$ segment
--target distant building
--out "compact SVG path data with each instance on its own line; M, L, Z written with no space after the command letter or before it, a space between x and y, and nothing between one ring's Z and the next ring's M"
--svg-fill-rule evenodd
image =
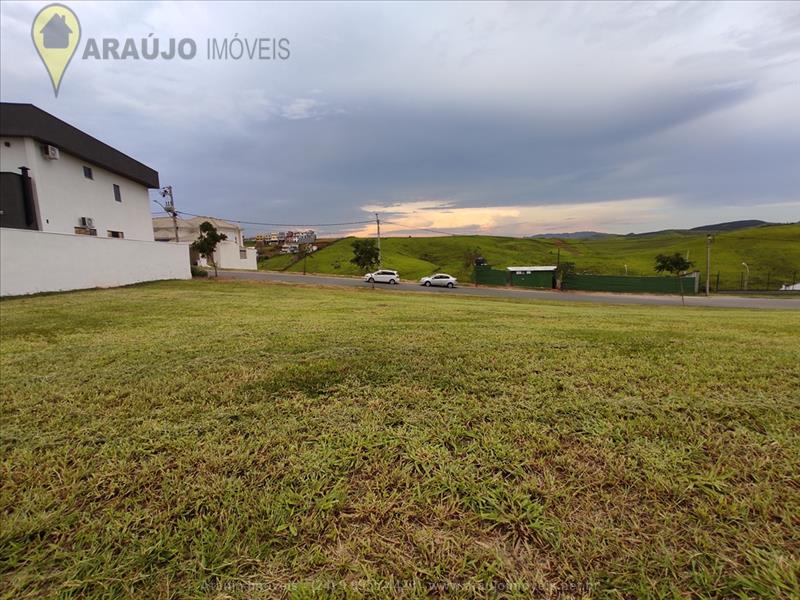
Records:
M317 237L314 231L309 229L304 231L275 231L268 233L257 234L254 240L271 244L312 244L316 241Z
M295 233L293 241L299 244L312 244L316 241L317 237L314 230L304 230L306 231L297 232Z
M227 239L219 243L215 255L215 261L218 268L257 270L257 252L255 248L244 246L244 235L241 227L237 224L210 217L193 217L189 219L177 219L179 241L192 243L200 236L200 225L207 221L214 225L218 232L226 235ZM151 220L156 241L169 242L175 241L175 230L173 221L171 217L156 217ZM202 260L193 251L192 262L196 264L202 264Z
M556 272L558 268L555 264L547 266L511 266L506 268L509 274L510 284L516 286L529 287L551 289L556 287Z

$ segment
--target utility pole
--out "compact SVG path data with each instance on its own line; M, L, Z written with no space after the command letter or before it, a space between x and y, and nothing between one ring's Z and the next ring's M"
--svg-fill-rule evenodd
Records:
M749 277L750 273L749 271L749 267L746 262L742 262L742 264L745 268L746 270L746 274L744 278L743 285L744 291L747 291L748 287Z
M710 284L711 262L711 251L712 235L708 233L707 238L707 244L706 251L707 249L706 263L707 261L706 270L705 295L708 296L710 295Z
M173 223L175 239L176 243L179 242L178 226L177 221L177 212L175 208L172 187L171 185L163 187L160 192L162 197L167 198L163 207L165 211L171 215Z
M382 268L381 242L380 227L380 220L377 211L375 214L376 218L377 230L377 239L378 255L378 259L379 269Z

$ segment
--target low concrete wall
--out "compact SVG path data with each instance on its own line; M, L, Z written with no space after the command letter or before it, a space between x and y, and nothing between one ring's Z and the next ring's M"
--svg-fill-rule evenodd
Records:
M0 296L9 296L100 287L111 287L156 280L191 279L188 244L180 244L53 233L20 229L0 228Z
M236 269L257 270L257 249L250 247L244 248L245 252L246 258L241 258L240 253L240 247L237 242L227 241L223 241L219 243L215 252L215 259L218 268L225 269Z

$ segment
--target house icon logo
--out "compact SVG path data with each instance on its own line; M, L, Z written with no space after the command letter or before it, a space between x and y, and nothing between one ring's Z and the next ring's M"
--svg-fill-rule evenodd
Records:
M55 95L57 96L64 73L77 49L81 35L80 24L76 15L69 7L61 4L51 4L41 9L36 15L33 20L31 32L33 43L49 75Z
M73 32L66 23L66 14L54 14L40 32L43 37L43 44L44 48L49 48L64 49L69 47L69 37Z

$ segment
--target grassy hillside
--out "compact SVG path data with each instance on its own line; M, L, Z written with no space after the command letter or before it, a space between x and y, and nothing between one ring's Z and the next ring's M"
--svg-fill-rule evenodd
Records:
M800 431L798 312L572 305L213 281L186 281L0 301L0 385L3 425L0 429L0 595L4 598L567 598L800 598L797 516L800 509ZM453 586L432 594L427 586ZM494 594L500 584L513 590Z
M579 272L602 274L624 274L626 263L630 275L653 275L654 256L660 253L686 252L701 272L705 273L706 233L673 231L647 235L615 236L582 240L534 239L482 236L386 238L382 241L383 266L398 270L403 278L415 279L436 271L448 272L465 281L469 281L471 270L467 258L474 248L493 265L500 267L535 264L556 264L558 247L561 251L561 260L575 263ZM716 236L712 251L712 285L719 270L721 288L739 288L743 260L751 269L750 288L765 288L770 271L770 288L776 288L790 281L795 271L800 278L800 224L790 225L770 225L722 233ZM357 275L359 270L349 262L352 257L351 239L343 239L320 251L308 259L309 272ZM266 268L282 270L287 266L284 258L273 263L267 260ZM302 271L302 264L287 267L290 271Z
M283 271L292 265L296 260L296 256L291 254L276 254L275 256L268 258L263 258L259 257L258 264L258 269L273 270Z

